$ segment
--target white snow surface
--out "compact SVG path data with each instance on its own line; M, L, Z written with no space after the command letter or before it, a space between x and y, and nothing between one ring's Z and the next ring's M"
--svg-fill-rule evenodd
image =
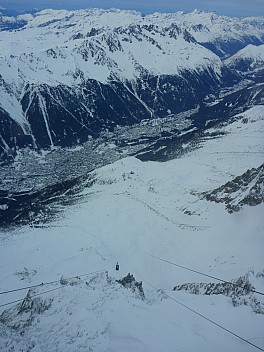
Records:
M171 292L173 286L188 282L210 282L210 279L168 264L146 255L148 253L178 264L227 280L232 280L250 271L256 274L264 270L264 257L263 204L253 207L248 206L238 213L228 214L222 204L216 204L200 198L199 193L216 188L253 167L258 167L263 161L264 106L256 106L241 115L249 120L245 124L242 119L216 130L227 133L220 138L206 140L201 147L180 158L163 163L151 162L142 162L131 156L97 170L95 174L96 180L93 186L82 191L78 204L67 207L57 220L41 228L23 227L0 233L0 256L1 260L0 281L0 291L43 283L102 270L102 272L80 277L63 286L57 283L38 288L34 292L44 302L51 302L51 306L43 313L33 315L32 322L24 328L22 335L0 323L0 351L7 351L102 351L108 352L135 351L182 351L226 351L252 351L256 349L191 312L166 296L165 292L178 301L264 349L264 315L254 313L249 306L233 306L230 298L221 295L213 296L192 295L184 292ZM130 271L138 281L143 281L145 299L114 281L125 276ZM25 297L27 290L1 295L1 305ZM25 313L16 315L16 304L0 308L0 312L10 307L16 323L21 323L30 317ZM259 276L254 283L257 290L264 292L264 276ZM115 271L115 264L118 260L121 271ZM263 303L263 296L256 294L256 299ZM52 289L58 289L51 292L41 293ZM166 290L157 292L155 288Z

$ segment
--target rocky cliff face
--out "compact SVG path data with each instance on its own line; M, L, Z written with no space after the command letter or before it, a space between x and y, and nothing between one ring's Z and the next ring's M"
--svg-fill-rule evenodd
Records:
M255 289L250 280L257 278L263 278L264 273L260 272L256 274L253 272L249 272L243 276L242 276L237 279L232 280L232 282L205 283L187 283L182 285L178 285L173 288L174 291L184 291L188 292L192 294L213 295L223 295L231 298L233 306L236 307L242 305L250 306L252 310L256 313L260 314L264 314L264 306L259 300L258 294L254 293Z
M264 163L260 167L247 170L245 173L228 182L222 186L212 191L208 192L204 194L205 199L219 203L224 203L228 212L232 213L233 212L238 211L246 205L250 206L254 206L260 204L264 201Z

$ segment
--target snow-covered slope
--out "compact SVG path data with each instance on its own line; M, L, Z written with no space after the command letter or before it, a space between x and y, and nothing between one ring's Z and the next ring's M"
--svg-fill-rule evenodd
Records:
M181 146L187 152L180 158L163 163L146 162L130 157L99 169L92 173L86 187L77 194L75 205L67 206L71 194L70 190L59 197L53 198L54 206L63 210L52 222L47 221L48 214L45 210L27 226L0 232L1 245L0 250L1 264L0 291L59 280L51 285L36 287L20 305L1 306L1 311L5 311L0 317L0 349L7 351L18 349L41 351L155 351L255 351L254 347L187 310L180 303L192 309L263 349L264 345L263 322L263 296L256 293L243 293L238 296L216 294L194 295L181 291L172 291L174 287L190 282L204 285L209 284L212 280L153 258L146 253L228 281L245 276L256 291L264 292L263 257L264 234L263 227L263 203L253 206L246 205L238 212L229 214L222 203L209 202L200 196L205 192L218 188L250 169L257 168L263 161L263 106L257 106L234 118L232 123L227 123L209 130L207 138L203 138L194 149L190 143ZM124 278L129 273L133 274L137 281L142 281L145 299L135 287L125 288L114 280ZM26 297L26 290L1 295L1 305ZM120 272L114 271L117 260L120 265ZM52 199L47 200L47 207L52 209Z
M129 11L93 9L95 10L66 11L47 10L14 18L2 16L2 27L0 45L0 111L2 119L0 146L3 154L13 153L15 148L28 145L41 148L59 146L71 146L87 141L89 136L98 137L102 130L108 129L112 131L118 125L124 126L149 118L164 117L194 108L209 95L218 95L221 88L231 86L240 80L236 73L230 71L219 57L229 54L229 45L238 49L250 43L263 43L263 18L239 20L196 11L190 14L155 14L143 17L140 13ZM4 30L7 22L21 27L17 29ZM219 42L229 42L224 49Z

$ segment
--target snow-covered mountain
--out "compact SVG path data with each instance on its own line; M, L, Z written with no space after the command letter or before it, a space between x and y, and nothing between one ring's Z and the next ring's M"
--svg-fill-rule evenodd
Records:
M63 352L112 352L239 351L264 350L264 270L263 178L264 86L262 64L264 17L237 19L204 12L142 15L134 11L96 10L44 11L16 16L0 16L0 157L11 162L0 162L0 351ZM118 261L121 270L114 270Z
M231 68L241 73L253 76L254 72L263 71L264 63L264 45L255 46L250 44L236 53L236 54L225 60L226 65Z
M144 16L137 12L114 10L105 11L95 10L65 11L48 10L16 17L1 17L0 66L0 106L1 126L0 145L2 158L14 154L16 148L27 146L35 148L47 148L57 146L73 146L87 141L91 137L96 138L105 130L113 131L118 126L128 126L147 119L171 117L180 112L194 109L209 97L217 97L221 89L229 87L240 82L241 78L235 71L230 69L221 59L250 43L259 44L264 43L263 18L251 18L240 20L197 11L190 14L179 13L173 14L156 14ZM17 29L9 29L14 25Z
M228 213L224 203L208 201L203 195L223 186L221 197L230 183L234 188L241 185L245 195L256 183L263 161L264 108L260 104L201 133L174 144L174 149L178 149L178 157L171 155L172 147L170 139L164 139L151 154L163 149L172 159L166 162L143 162L134 157L128 157L95 170L67 184L45 189L34 198L25 199L10 225L25 225L2 227L0 234L0 256L1 260L0 281L0 351L7 352L17 350L44 352L120 351L169 352L178 351L237 351L246 352L264 349L264 299L263 246L264 242L263 219L263 202L246 203L239 212ZM38 156L42 164L48 163L48 153ZM37 285L30 289L20 290L3 294L2 292ZM19 160L16 160L14 173L19 172ZM117 260L121 270L114 270ZM110 143L103 148L114 150ZM8 212L8 207L2 207L1 212ZM206 277L198 273L211 275Z
M248 44L259 45L263 43L263 21L264 17L251 17L239 19L237 18L232 18L225 16L220 16L215 13L206 13L202 11L195 10L194 12L187 14L178 13L176 17L180 16L180 20L187 28L197 41L205 46L222 58L235 54L239 50L243 48Z

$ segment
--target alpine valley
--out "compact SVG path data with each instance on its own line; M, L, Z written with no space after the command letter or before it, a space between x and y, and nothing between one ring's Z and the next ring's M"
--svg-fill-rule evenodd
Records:
M63 352L125 352L264 351L264 191L264 17L233 18L196 10L191 13L155 14L147 15L132 11L90 9L74 11L46 10L20 14L0 8L0 300L0 351ZM120 269L114 270L118 261Z

